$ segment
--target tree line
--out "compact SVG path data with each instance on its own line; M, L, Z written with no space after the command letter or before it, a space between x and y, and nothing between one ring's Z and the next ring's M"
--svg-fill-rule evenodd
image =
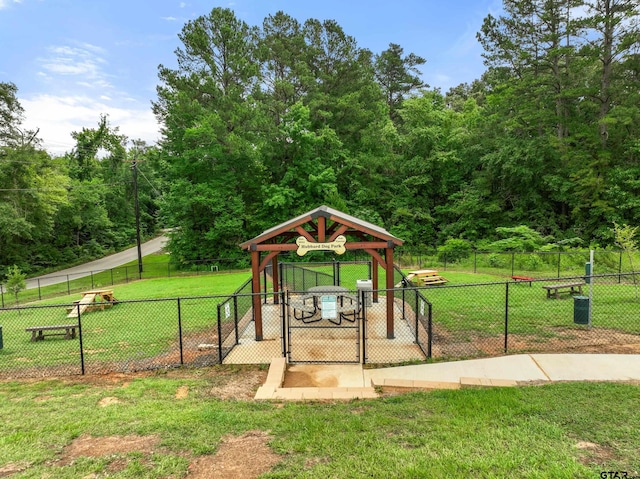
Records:
M12 143L3 142L0 169L34 169L30 184L63 186L31 195L0 191L0 232L14 232L1 240L0 265L37 256L22 247L26 239L43 256L78 255L78 248L109 248L133 239L129 161L133 155L145 156L144 170L155 186L142 191L147 232L160 225L174 227L169 248L175 261L187 262L215 257L243 257L238 244L270 227L323 203L380 225L415 247L455 244L482 248L499 240L505 228L526 227L560 244L575 242L604 246L614 244L613 224L640 224L640 26L640 8L635 0L503 0L503 15L486 17L477 37L483 47L486 69L481 78L443 92L422 83L421 74L429 62L393 43L379 54L363 48L334 21L310 19L302 23L283 12L267 16L261 25L247 25L231 9L218 8L183 25L174 69L160 64L157 98L151 106L162 126L162 139L156 147L125 147L125 139L103 117L98 127L73 134L78 146L64 157L52 159L14 130ZM29 203L34 216L13 215L18 202ZM28 159L31 163L6 162L7 155ZM22 228L20 221L39 223L38 227Z

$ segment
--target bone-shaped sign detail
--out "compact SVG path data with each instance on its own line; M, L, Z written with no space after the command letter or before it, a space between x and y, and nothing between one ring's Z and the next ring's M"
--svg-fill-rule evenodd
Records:
M299 256L303 256L309 251L332 251L338 254L344 254L346 250L345 244L346 242L346 237L342 235L338 235L333 242L319 243L309 241L303 236L298 237L295 242L298 246L297 253Z

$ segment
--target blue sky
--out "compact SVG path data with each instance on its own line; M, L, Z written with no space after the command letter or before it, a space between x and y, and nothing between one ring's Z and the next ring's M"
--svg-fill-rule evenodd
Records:
M446 92L450 87L479 78L484 70L480 47L475 38L485 15L499 13L501 0L237 0L233 1L173 0L0 0L0 81L16 83L26 118L25 126L39 129L44 148L56 156L73 148L72 131L95 127L101 114L108 114L110 123L131 139L140 138L152 144L159 137L158 128L149 106L154 99L158 65L175 66L175 49L181 45L177 36L186 21L208 13L216 6L232 8L238 17L251 25L260 25L266 16L281 10L303 22L308 18L335 19L348 34L356 38L359 46L380 54L392 42L402 45L406 54L413 52L428 60L422 68L424 81Z

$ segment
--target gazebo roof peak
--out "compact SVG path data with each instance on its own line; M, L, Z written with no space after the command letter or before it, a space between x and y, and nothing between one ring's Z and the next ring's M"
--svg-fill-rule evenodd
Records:
M347 226L365 234L368 234L380 240L392 242L395 245L402 245L404 241L396 237L383 228L367 221L357 218L325 205L323 205L266 230L256 237L244 242L239 245L244 249L249 249L252 244L260 244L318 218L323 217L336 223Z

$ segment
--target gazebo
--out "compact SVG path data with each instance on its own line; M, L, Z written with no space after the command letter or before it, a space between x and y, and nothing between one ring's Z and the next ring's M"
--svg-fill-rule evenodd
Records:
M321 206L269 229L254 238L240 244L241 248L251 252L252 278L252 293L260 293L260 274L271 262L274 288L274 293L278 293L278 253L286 251L296 251L301 257L310 251L330 251L339 255L349 250L364 250L372 257L372 274L373 300L377 301L377 291L379 289L378 264L385 270L385 289L390 290L394 288L393 253L395 247L403 244L403 241L395 237L381 227L326 206ZM253 304L255 327L255 337L258 342L263 339L261 297L257 294L253 295ZM386 326L388 339L394 339L394 326L393 301L386 301Z

